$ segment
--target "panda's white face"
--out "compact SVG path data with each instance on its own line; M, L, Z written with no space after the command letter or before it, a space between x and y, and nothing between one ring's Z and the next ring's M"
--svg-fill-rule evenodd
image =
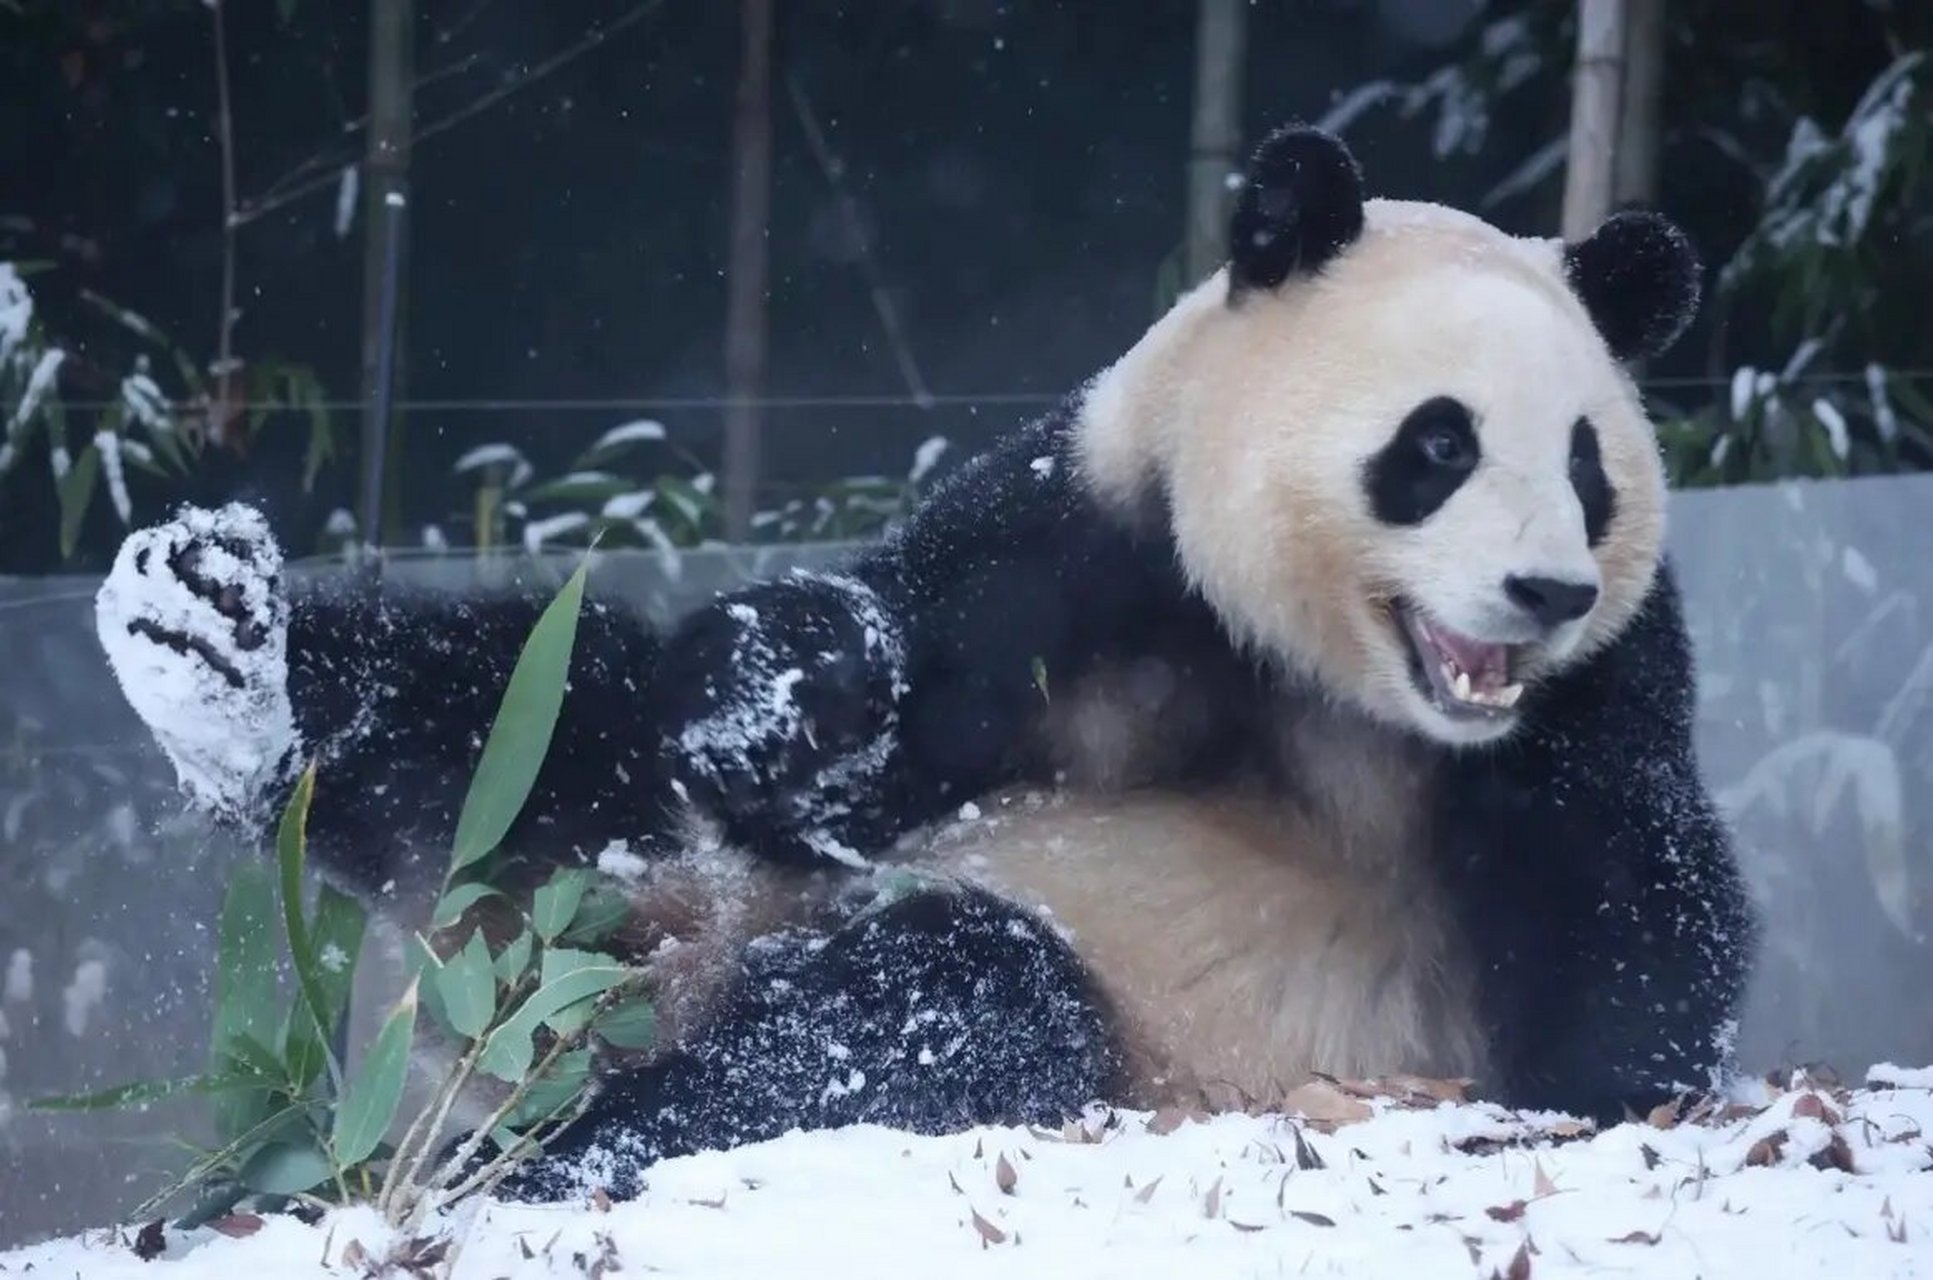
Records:
M1227 303L1226 282L1211 279L1089 391L1083 435L1085 462L1098 485L1127 495L1155 479L1164 486L1182 564L1208 600L1241 637L1372 716L1454 746L1494 741L1517 725L1527 689L1613 638L1628 624L1654 580L1663 535L1664 479L1655 439L1632 386L1566 281L1557 243L1510 238L1477 219L1439 207L1368 201L1361 236L1315 275Z

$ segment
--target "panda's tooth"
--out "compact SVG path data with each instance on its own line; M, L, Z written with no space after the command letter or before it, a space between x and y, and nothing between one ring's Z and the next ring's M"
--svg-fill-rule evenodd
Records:
M1497 693L1497 703L1506 708L1514 707L1523 694L1524 686L1520 683L1513 683L1503 686Z
M1459 671L1456 675L1453 688L1456 697L1463 701L1472 701L1472 686L1470 677L1468 673Z

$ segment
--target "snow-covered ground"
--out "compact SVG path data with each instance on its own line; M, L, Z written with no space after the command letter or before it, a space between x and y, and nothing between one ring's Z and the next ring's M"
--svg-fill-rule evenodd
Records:
M241 1218L185 1235L167 1231L153 1261L137 1256L138 1225L0 1254L0 1276L229 1280L242 1276L601 1277L611 1274L728 1277L1011 1277L1346 1276L1353 1280L1640 1275L1648 1280L1800 1277L1933 1278L1933 1073L1880 1069L1857 1091L1806 1083L1721 1110L1712 1104L1591 1135L1574 1122L1416 1095L1365 1102L1331 1089L1304 1096L1310 1121L1269 1116L1100 1113L1060 1132L997 1128L927 1139L869 1127L805 1135L662 1163L638 1201L540 1207L474 1202L433 1223L428 1235L399 1240L364 1209L347 1210L308 1226L292 1218Z

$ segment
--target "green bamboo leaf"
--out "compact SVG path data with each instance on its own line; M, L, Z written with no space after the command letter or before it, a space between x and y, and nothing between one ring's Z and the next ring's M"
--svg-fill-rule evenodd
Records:
M592 884L560 941L581 945L595 945L601 942L631 915L631 907L628 895L608 883L600 881Z
M630 976L630 971L605 957L596 957L598 964L574 969L544 983L492 1032L479 1059L479 1069L512 1083L521 1080L531 1065L533 1049L532 1037L539 1026L570 1006L596 998L612 986Z
M523 807L546 754L563 699L589 564L588 555L543 613L526 642L504 694L460 814L454 844L452 872L463 869L497 847Z
M469 1040L481 1036L491 1020L496 1005L495 974L491 957L481 931L472 932L467 944L435 973L435 981L442 999L448 1024L461 1036Z
M417 983L413 981L378 1033L355 1078L351 1081L337 1110L331 1143L338 1166L346 1169L361 1163L377 1148L394 1119L404 1089L417 1011Z
M600 953L563 948L549 948L543 953L540 970L540 986L555 984L576 972L604 970L619 963L614 958ZM569 1035L581 1030L589 1023L595 997L604 993L600 991L560 1006L543 1017L542 1022L559 1035ZM630 970L619 969L621 978L630 976Z
M367 918L364 908L354 899L326 885L319 891L311 934L327 1025L319 1029L301 1006L291 1008L284 1023L283 1054L289 1076L299 1088L306 1088L321 1072L328 1058L325 1037L332 1038L347 1010Z
M421 935L412 935L408 948L413 954L407 972L412 981L417 983L420 1002L438 1025L455 1034L440 992L439 975L444 966L444 962Z
M96 489L100 465L99 447L90 443L60 481L57 493L61 516L60 529L60 548L63 559L71 557L77 544L82 522L90 506Z
M57 1112L86 1112L141 1106L179 1096L204 1096L253 1091L268 1092L277 1086L275 1078L251 1070L220 1074L212 1073L163 1081L140 1081L93 1093L78 1095L60 1095L30 1100L28 1110Z
M270 1143L256 1150L237 1170L236 1180L258 1194L271 1195L293 1195L308 1191L328 1181L336 1170L328 1157L310 1138Z
M554 941L573 922L586 891L594 880L592 872L584 868L565 868L556 872L547 883L534 892L531 920L533 929L547 943Z
M619 1004L604 1016L597 1019L593 1029L600 1038L616 1048L641 1050L651 1047L655 1040L655 1007L648 998L639 998Z
M315 784L316 769L313 761L303 772L286 807L277 832L277 853L282 911L289 952L303 1002L316 1027L332 1079L340 1085L341 1071L327 1042L333 1031L328 998L322 981L316 945L302 911L302 883L306 851L306 824Z
M275 893L272 872L265 866L250 861L233 871L220 916L215 984L215 1007L210 1045L210 1062L217 1073L248 1055L241 1042L270 1043L281 1010L276 966ZM229 1096L216 1099L213 1112L218 1134L225 1138L247 1131L267 1114L263 1097Z
M482 882L469 882L452 887L439 900L432 919L432 928L442 929L456 924L473 904L487 896L501 896L498 890Z
M588 1049L578 1049L561 1054L551 1068L531 1084L524 1097L505 1120L506 1127L520 1129L541 1121L574 1101L584 1089L592 1068L592 1052Z
M528 968L534 943L534 935L527 929L520 932L518 936L505 946L495 959L493 967L497 981L506 986L514 985L524 974Z

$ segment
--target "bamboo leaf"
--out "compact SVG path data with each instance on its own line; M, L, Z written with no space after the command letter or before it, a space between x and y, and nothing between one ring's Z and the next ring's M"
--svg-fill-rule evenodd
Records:
M321 979L319 961L311 933L302 913L301 893L306 850L306 824L315 784L315 766L312 762L303 772L286 807L278 829L277 848L281 902L288 947L303 1002L319 1034L325 1061L331 1066L331 1077L339 1082L342 1074L327 1043L332 1031L328 998Z
M560 940L567 943L583 945L594 945L602 941L630 916L631 907L628 895L607 883L597 882L590 886L569 926Z
M600 1038L615 1047L625 1049L647 1049L655 1042L655 1007L647 997L619 1004L606 1015L596 1020L593 1030Z
M556 872L546 884L538 888L533 896L532 925L538 936L548 943L554 941L571 924L592 881L592 873L586 868L565 868Z
M328 1025L318 1028L302 1007L291 1008L284 1026L284 1057L290 1077L300 1089L315 1081L327 1061L326 1037L333 1037L347 1009L366 922L366 911L352 898L326 885L319 892L311 935L315 950L317 974Z
M92 1093L79 1095L59 1095L28 1101L28 1110L57 1112L87 1112L145 1105L175 1097L273 1090L279 1082L275 1078L251 1070L221 1074L212 1073L164 1081L139 1081Z
M435 972L435 980L442 998L446 1018L450 1026L464 1039L475 1039L484 1033L496 1009L496 983L492 960L481 931L471 932L468 943L440 969Z
M482 882L471 882L458 885L448 890L438 902L432 921L432 928L441 929L456 924L473 904L487 896L501 896L497 890Z
M505 986L513 985L523 976L529 965L534 943L534 936L527 928L504 947L495 959L493 967L497 980Z
M247 1059L243 1041L270 1042L281 1009L276 971L275 894L272 872L262 864L252 862L237 867L232 875L220 918L215 988L215 1007L210 1046L212 1064L218 1072L231 1061ZM225 1138L247 1131L265 1115L263 1098L236 1096L218 1098L213 1109L218 1133Z
M493 1031L479 1060L479 1069L514 1084L530 1069L533 1048L532 1037L538 1027L571 1005L591 1000L630 975L630 971L605 957L597 957L599 964L573 969L543 983L519 1008Z
M564 695L589 563L587 556L542 614L524 646L504 694L460 814L454 844L452 871L461 870L497 847L523 807L549 747Z
M60 548L63 559L71 558L77 544L82 522L92 502L97 483L100 466L100 454L97 446L90 443L61 480L57 492L61 517L60 528Z
M404 1088L417 1011L417 983L413 981L378 1033L356 1076L350 1083L337 1110L331 1144L339 1167L350 1168L362 1162L377 1148L394 1119Z
M325 1182L333 1175L334 1167L326 1154L312 1141L273 1142L260 1148L243 1163L236 1173L236 1179L255 1193L268 1195L293 1195L310 1190Z
M589 1078L593 1056L588 1048L563 1053L544 1075L531 1084L524 1097L506 1118L505 1125L513 1129L520 1129L541 1121L572 1102L582 1091Z

